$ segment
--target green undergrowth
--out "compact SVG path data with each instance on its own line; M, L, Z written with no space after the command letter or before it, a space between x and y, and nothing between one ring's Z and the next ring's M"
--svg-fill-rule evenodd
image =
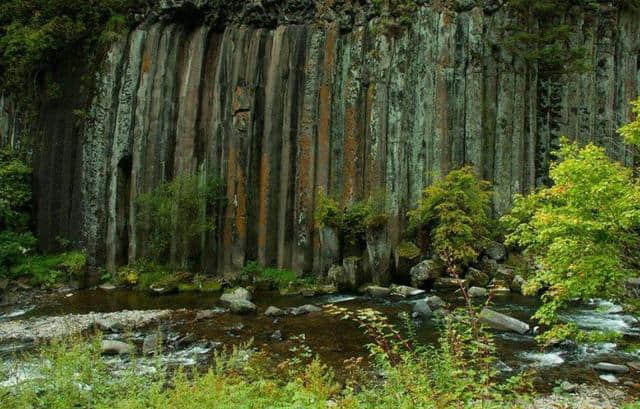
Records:
M287 341L293 356L284 359L253 349L249 345L214 353L210 367L194 371L181 370L169 371L156 360L153 371L140 371L140 360L132 358L124 369L114 372L100 353L100 336L87 341L78 338L53 342L26 359L36 363L38 376L14 386L0 386L0 406L14 409L41 408L68 409L82 407L118 409L158 408L221 409L237 408L254 409L325 409L406 409L421 408L506 409L523 407L530 399L530 386L526 373L505 380L499 377L494 365L497 359L491 337L479 326L473 317L461 312L444 322L438 346L419 345L412 337L412 329L406 338L379 312L368 309L349 313L332 305L327 312L357 323L373 342L368 346L370 360L355 356L345 362L347 379L337 378L332 368L324 364L306 343L304 335L291 336Z
M230 283L233 285L247 285L254 286L261 290L277 290L283 293L294 293L307 288L312 287L316 284L316 280L312 277L300 276L295 272L287 269L281 269L270 267L265 267L254 261L249 261L239 273L237 278Z
M316 206L314 212L314 216L317 228L326 226L337 229L340 234L340 238L344 245L351 246L358 246L362 247L365 243L367 231L372 231L384 228L388 219L388 215L385 210L386 198L384 192L377 192L366 199L349 203L345 206L341 206L336 199L320 191L316 198Z
M193 274L189 272L172 269L166 266L157 264L148 260L142 259L119 268L114 278L117 284L141 290L148 290L153 287L161 288L165 288L167 292L182 291L217 292L221 290L221 285L220 281L214 278L199 274Z

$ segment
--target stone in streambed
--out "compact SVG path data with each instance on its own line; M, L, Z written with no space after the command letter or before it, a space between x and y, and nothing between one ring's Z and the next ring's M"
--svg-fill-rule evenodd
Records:
M528 324L510 316L497 312L487 308L484 308L479 315L480 321L493 328L499 330L510 331L522 334L528 332L530 328Z
M392 285L391 288L391 294L405 298L408 297L414 296L426 293L424 290L407 286L401 285Z
M468 294L470 297L477 298L487 297L489 293L487 289L479 287L472 287L468 290Z
M489 284L490 278L487 274L477 269L473 268L469 268L465 277L469 285L477 287L484 287Z
M507 256L507 252L506 247L502 243L491 241L486 245L485 253L492 259L497 261L501 261L505 260Z
M607 372L621 374L623 374L629 372L629 367L625 366L627 365L622 365L605 362L599 362L592 367L598 371Z
M231 291L224 293L220 298L221 303L229 303L233 300L242 300L251 301L252 297L250 292L244 288L239 287Z
M423 288L441 276L444 271L444 266L437 261L429 259L428 260L424 260L411 268L410 273L412 287Z
M273 306L269 306L265 312L264 314L267 316L269 316L273 317L285 315L285 311L277 307Z
M142 347L142 353L145 355L150 355L158 351L162 351L163 338L163 334L160 332L156 332L145 336Z
M257 309L256 305L250 301L242 299L233 299L228 302L228 306L231 312L235 314L246 314L255 313Z
M367 286L364 290L365 293L371 297L376 298L383 298L389 296L391 293L391 289L386 287L374 286Z
M526 282L526 280L520 275L515 275L511 283L510 287L511 291L522 294L522 289Z
M442 308L447 305L446 304L442 299L442 298L436 295L432 295L434 296L429 296L424 299L432 310L437 310Z
M300 315L308 314L309 313L320 312L323 310L322 309L314 305L308 304L302 306L289 308L287 311L290 314L295 316Z
M130 354L132 351L132 347L128 344L124 342L112 340L102 340L101 345L101 350L102 354L109 355L117 355Z
M419 300L415 303L413 307L412 314L414 318L428 319L434 314L424 298L423 300Z
M453 290L460 289L460 287L467 287L468 283L466 279L459 279L448 277L443 277L435 280L435 288L439 289L448 290Z

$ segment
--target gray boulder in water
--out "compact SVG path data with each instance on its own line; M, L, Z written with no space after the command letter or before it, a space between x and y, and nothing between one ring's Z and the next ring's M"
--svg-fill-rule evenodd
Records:
M426 319L430 318L433 314L433 313L426 300L422 299L423 300L419 300L414 304L413 309L413 316L416 318Z
M128 354L132 352L132 347L128 344L124 342L120 341L112 340L103 340L101 343L101 350L102 354L109 355L119 355Z
M621 365L605 362L600 362L595 365L594 366L593 368L599 371L606 372L622 374L629 372L629 368L625 365Z
M484 307L479 316L481 322L497 330L510 331L522 334L528 332L530 328L528 324L515 318L509 316Z

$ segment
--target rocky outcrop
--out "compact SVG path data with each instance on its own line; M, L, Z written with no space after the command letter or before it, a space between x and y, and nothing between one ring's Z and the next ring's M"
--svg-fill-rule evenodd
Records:
M640 33L636 14L613 10L590 18L579 12L569 17L576 30L575 41L586 48L591 69L554 82L540 75L536 66L513 55L499 42L515 19L496 1L470 1L450 10L426 3L411 16L412 25L391 36L376 31L376 10L350 2L230 2L226 11L203 0L195 2L164 1L124 38L113 45L95 79L95 94L85 115L89 118L80 129L73 123L74 88L65 86L65 100L43 108L42 133L36 164L37 230L45 247L53 247L58 236L85 246L92 264L106 264L109 269L147 254L136 211L136 197L175 175L202 171L206 180L220 179L225 187L226 206L209 209L217 219L214 232L202 238L200 264L208 272L238 271L247 260L325 275L330 266L339 261L335 237L321 236L313 221L314 200L321 189L345 204L384 189L388 220L382 235L390 244L371 246L370 255L386 282L389 251L399 243L407 211L415 205L423 188L437 177L462 164L472 164L495 188L494 207L498 214L508 209L513 193L525 193L544 182L552 150L560 135L602 143L613 157L628 162L633 160L614 130L631 117L628 101L638 94ZM1 138L7 139L8 120L1 119Z

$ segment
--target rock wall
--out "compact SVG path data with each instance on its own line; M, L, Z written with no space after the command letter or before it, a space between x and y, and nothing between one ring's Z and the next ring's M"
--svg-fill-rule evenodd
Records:
M613 157L631 163L633 159L614 130L631 117L628 101L640 92L640 16L613 10L593 20L581 15L572 17L577 32L572 41L587 46L592 69L554 82L540 75L536 67L509 53L499 42L515 19L502 9L473 8L458 12L424 5L412 18L411 28L391 37L377 32L375 18L346 28L336 20L266 27L230 23L222 29L205 21L194 24L158 13L146 19L111 49L96 80L96 92L88 112L90 120L74 137L58 109L49 108L38 167L38 231L46 246L57 236L68 237L86 247L95 265L104 263L111 269L145 254L135 210L135 197L177 174L199 170L224 182L228 204L217 212L216 231L202 240L203 267L212 273L239 270L247 259L300 271L325 270L319 236L313 222L314 199L321 189L347 204L384 189L390 218L386 233L390 244L397 243L406 223L404 214L415 205L424 187L453 168L469 164L494 185L496 213L505 212L514 193L525 193L544 182L552 150L560 135L604 145Z

